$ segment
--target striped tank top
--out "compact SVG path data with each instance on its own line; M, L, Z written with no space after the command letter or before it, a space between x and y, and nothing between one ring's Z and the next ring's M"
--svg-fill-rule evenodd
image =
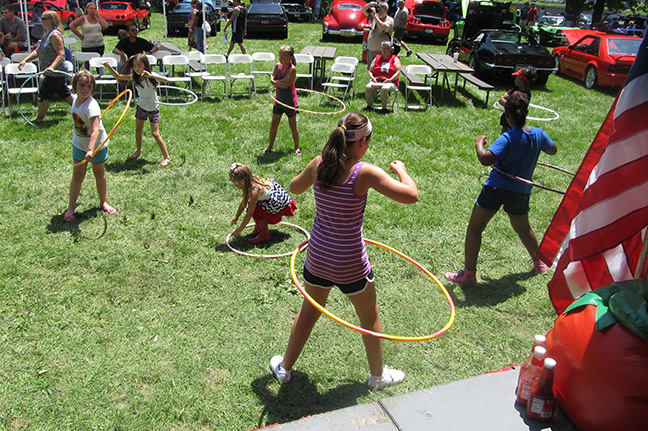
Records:
M371 269L363 239L363 219L367 196L367 192L362 196L355 195L355 186L364 162L359 162L354 165L351 173L344 183L331 186L328 190L321 190L316 180L314 187L314 193L316 204L316 215L311 234L305 265L308 270L316 276L330 280L337 284L348 284L362 279L368 275Z

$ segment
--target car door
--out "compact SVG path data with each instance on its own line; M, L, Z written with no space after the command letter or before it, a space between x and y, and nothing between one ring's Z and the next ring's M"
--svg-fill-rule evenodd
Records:
M597 58L600 44L600 38L593 36L585 36L571 47L568 54L562 59L564 68L572 74L579 76L583 76L587 65L592 58Z

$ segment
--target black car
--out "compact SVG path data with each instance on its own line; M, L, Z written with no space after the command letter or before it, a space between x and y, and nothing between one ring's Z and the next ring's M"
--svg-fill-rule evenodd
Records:
M535 66L538 73L537 84L542 85L546 84L548 78L556 69L550 52L544 47L532 36L521 33L515 26L510 11L510 3L492 2L470 2L462 35L451 40L448 45L447 54L459 53L459 60L468 64L477 76L489 74L496 77L509 78L514 71L527 66Z
M192 10L191 2L182 2L177 4L173 10L167 14L167 30L170 35L187 35L189 24L188 18ZM212 28L211 36L215 35L217 31L220 31L220 15L210 3L204 3L206 18Z
M280 4L268 3L254 3L249 6L247 17L247 34L269 33L273 35L277 35L283 39L288 38L288 19L285 11Z
M298 20L309 21L312 19L313 13L311 9L305 5L306 1L304 0L281 0L281 4L284 8L289 19Z

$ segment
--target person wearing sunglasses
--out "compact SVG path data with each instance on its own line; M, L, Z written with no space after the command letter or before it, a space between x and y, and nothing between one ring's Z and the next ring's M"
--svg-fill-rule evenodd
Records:
M113 53L120 55L122 63L124 63L131 57L136 54L145 53L151 54L157 51L158 47L146 40L137 36L138 30L134 24L128 27L128 37L121 40L114 49Z

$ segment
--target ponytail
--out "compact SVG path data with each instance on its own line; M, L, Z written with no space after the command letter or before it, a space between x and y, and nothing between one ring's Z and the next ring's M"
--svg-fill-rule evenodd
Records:
M350 141L346 139L347 131L352 131L369 126L370 131L370 123L367 117L361 114L355 112L351 112L344 115L338 123L338 127L332 132L328 140L321 153L321 162L317 168L317 173L318 185L320 189L325 190L329 189L340 177L345 172L345 163L349 158L349 146L361 138Z

